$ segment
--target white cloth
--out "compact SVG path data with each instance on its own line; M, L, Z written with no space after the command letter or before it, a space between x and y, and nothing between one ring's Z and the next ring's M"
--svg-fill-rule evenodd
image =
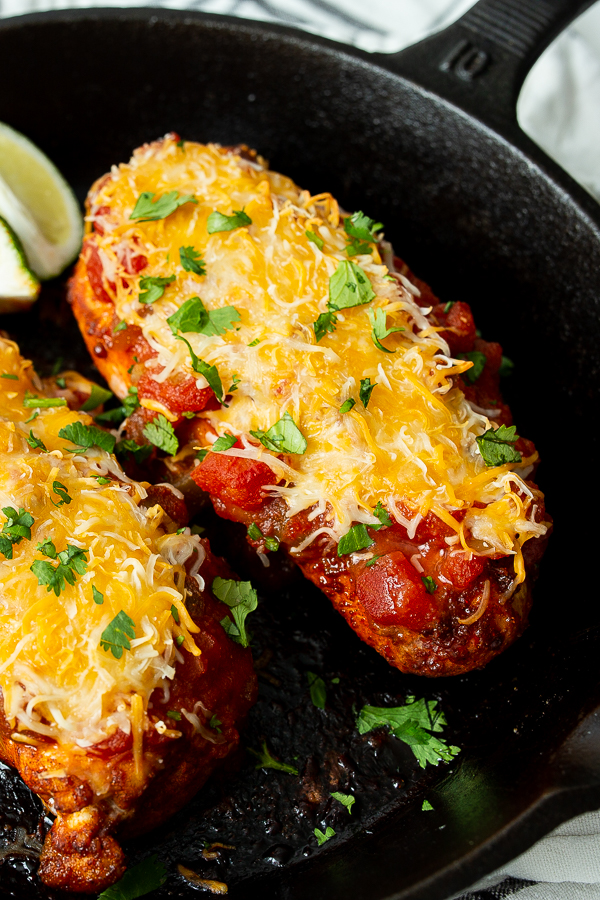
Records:
M525 83L518 105L519 120L524 130L600 201L600 2L596 3L552 44L534 66ZM473 0L369 0L368 5L362 0L131 0L0 0L0 17L32 11L91 6L161 6L193 9L291 25L328 38L353 44L367 51L394 52L444 27L473 5ZM463 899L492 900L514 896L515 900L600 900L600 812L592 812L564 824L512 862L479 882Z

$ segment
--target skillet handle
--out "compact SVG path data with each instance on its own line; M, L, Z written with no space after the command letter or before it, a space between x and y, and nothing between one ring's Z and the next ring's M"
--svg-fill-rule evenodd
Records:
M480 0L469 11L447 29L393 55L378 54L381 63L395 72L433 91L510 138L520 132L516 117L516 104L523 81L540 54L571 21L593 4L594 0Z

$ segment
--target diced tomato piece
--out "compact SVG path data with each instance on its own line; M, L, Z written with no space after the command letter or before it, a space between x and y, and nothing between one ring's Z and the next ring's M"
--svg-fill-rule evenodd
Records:
M175 414L187 411L196 412L205 408L209 400L214 397L212 389L208 387L199 389L196 384L196 380L190 376L177 378L170 378L163 382L158 382L148 374L144 373L140 378L138 384L138 395L140 399L146 398L158 401Z
M432 595L428 594L418 573L401 551L394 551L378 560L371 566L366 568L357 580L357 596L359 601L375 622L383 626L405 627L418 631L434 624L437 617L436 605Z
M96 299L108 303L112 303L111 299L104 287L104 271L98 249L93 240L88 240L85 246L84 255L88 279Z
M484 569L486 564L485 558L474 556L469 560L464 552L458 552L456 553L450 553L445 556L440 571L441 575L450 582L457 591L461 591L467 588L474 580L480 576Z
M233 457L223 456L218 453L209 453L201 464L191 471L191 476L198 486L225 503L232 503L245 510L255 510L261 507L265 501L263 487L276 483L276 478L270 468L265 464L255 460Z
M469 304L459 301L452 304L446 313L447 304L438 304L432 309L436 319L446 328L441 334L448 344L452 353L466 352L472 349L477 336L474 318Z

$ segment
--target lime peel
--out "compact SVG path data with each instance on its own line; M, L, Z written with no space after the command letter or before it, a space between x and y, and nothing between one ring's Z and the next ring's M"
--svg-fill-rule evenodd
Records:
M16 234L4 219L0 216L0 313L25 311L36 299L40 290L40 283L28 267L26 258L21 244Z

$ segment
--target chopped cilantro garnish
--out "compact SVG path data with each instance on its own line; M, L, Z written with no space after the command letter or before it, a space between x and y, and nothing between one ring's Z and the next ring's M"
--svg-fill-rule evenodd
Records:
M220 733L221 733L221 728L219 727L222 723L214 713L210 719L208 723L208 727Z
M383 227L383 223L375 221L358 210L352 215L344 219L344 229L346 233L351 239L347 245L346 252L349 257L361 254L373 253L370 244L377 241L377 234Z
M250 582L217 577L213 580L211 588L216 597L230 608L233 621L227 615L220 623L228 635L235 641L245 647L249 646L249 637L246 631L245 622L248 615L258 607L257 594Z
M34 411L24 422L24 424L28 424L32 421L34 420L40 415L39 411Z
M322 251L324 244L324 240L317 233L312 230L306 230L305 235L309 241L315 244L318 249Z
M171 609L171 614L175 622L179 625L180 623L180 616L179 611L175 605L176 604L172 604Z
M209 451L207 448L202 448L197 451L196 456L195 458L199 460L201 462L203 462L207 455L208 455Z
M94 421L100 425L117 427L126 417L124 408L122 405L98 414L94 417Z
M211 448L213 452L222 452L228 450L234 446L237 442L237 438L233 435L225 434L227 435L220 436L213 444Z
M500 425L498 429L490 428L483 434L476 437L479 450L486 466L496 466L508 463L520 463L522 459L521 454L513 447L520 437L516 434L516 426L510 426Z
M104 597L102 593L92 584L92 595L94 603L98 605L102 605L104 601Z
M362 522L351 527L348 532L341 537L338 546L337 552L338 556L342 556L365 549L371 546L375 543L368 533L366 527Z
M436 591L438 586L435 580L432 576L421 576L421 580L428 594L432 594Z
M431 803L427 800L425 799L422 804L421 810L424 811L432 811L434 808Z
M342 309L350 308L368 303L376 296L367 275L361 267L348 260L342 260L329 280L329 289L328 312L320 314L313 326L317 342L328 332L333 332L337 323L336 312Z
M131 214L129 219L134 219L140 222L159 220L165 218L171 214L180 206L188 202L196 204L198 201L191 195L179 195L177 191L173 190L166 193L155 199L155 194L148 192L142 192L139 197Z
M224 394L221 379L216 366L207 363L196 355L189 342L182 335L177 335L176 339L182 341L187 345L191 360L191 364L194 371L203 376L219 401L222 402L224 398Z
M179 443L172 425L162 413L144 427L143 434L151 444L162 450L169 455L173 456L178 452Z
M105 476L92 475L91 477L96 479L98 484L103 486L107 485L111 483L111 479Z
M92 382L90 396L81 407L82 411L87 412L95 409L109 400L113 395L111 391L100 386Z
M8 559L13 559L13 545L19 543L24 539L31 540L31 527L34 523L33 516L22 507L18 511L11 507L4 507L2 510L7 519L3 526L0 535L0 552Z
M185 636L183 635L178 635L176 639L176 642L177 646L181 646L184 642L185 640Z
M33 449L40 449L47 453L47 449L44 443L41 439L36 437L30 429L29 435L26 440L29 446Z
M376 347L386 353L395 353L395 350L389 350L381 344L381 340L386 338L393 333L404 331L404 327L386 328L386 314L383 309L379 308L375 310L371 309L367 310L368 317L372 327L371 335Z
M140 291L138 299L141 304L151 304L159 300L163 295L166 287L174 281L176 277L174 274L170 276L145 276L141 277L139 283Z
M345 794L340 792L332 792L331 795L334 799L338 800L347 810L350 815L352 812L352 807L355 802L355 797L349 794Z
M487 359L486 354L476 350L458 354L459 358L471 361L473 364L471 368L462 373L462 378L471 384L475 383L481 375L484 369Z
M131 416L135 409L139 408L140 404L138 394L138 389L135 385L128 388L128 393L123 400L123 411L126 417Z
M341 406L339 409L339 413L342 415L350 411L354 406L357 402L352 398L348 398Z
M314 706L322 710L325 710L326 700L326 688L324 680L314 672L308 671L307 676L311 699Z
M16 375L11 373L2 373L0 377L10 380L14 380L18 381L20 377Z
M279 548L279 542L277 538L271 537L265 537L257 524L253 522L248 526L247 533L249 538L254 541L263 541L267 549L272 552L276 552Z
M269 751L265 740L263 740L260 752L248 747L250 753L255 756L258 760L255 768L270 768L285 772L294 775L298 776L298 770L294 767L288 764L283 763L273 757Z
M231 393L235 392L238 388L241 379L238 375L234 373L232 377L232 383L229 388L227 393Z
M53 492L57 494L61 498L58 502L52 501L55 506L59 507L63 505L69 505L72 501L72 499L68 493L65 485L55 480L53 483Z
M39 409L59 407L63 407L67 406L67 402L65 398L44 398L31 394L31 392L27 391L23 401L23 406L26 408L34 408Z
M167 873L165 865L156 856L152 856L126 870L122 878L99 895L98 900L134 900L152 892L160 887L166 881Z
M36 577L40 586L46 586L48 592L53 590L57 597L65 587L65 582L71 585L75 585L75 574L84 575L87 568L87 550L67 544L66 549L58 553L52 540L48 540L38 545L37 550L52 560L58 560L58 566L44 560L35 560L30 568Z
M244 209L240 210L234 210L231 216L226 215L217 211L213 211L208 217L207 222L207 230L209 234L231 231L239 227L246 226L252 224L251 218L245 213Z
M447 301L443 308L443 313L447 314L455 303L457 301Z
M182 715L180 711L174 710L168 710L166 714L167 716L168 717L176 721L181 721L182 719Z
M233 328L233 324L241 319L239 312L232 306L221 307L214 310L207 310L199 296L195 296L185 301L178 310L166 320L174 336L179 331L183 333L200 333L209 336L218 336Z
M127 323L125 320L121 320L114 326L113 330L113 334L115 334L127 328Z
M324 834L319 828L315 828L314 833L316 837L318 845L320 846L323 844L336 834L333 828L328 825Z
M449 745L441 738L436 737L434 733L440 733L447 723L442 712L437 710L437 701L433 700L427 701L423 699L416 701L412 698L407 698L406 705L397 707L383 708L368 706L363 707L357 719L358 732L363 734L381 726L388 726L392 734L409 745L422 768L428 763L438 766L440 761L450 762L460 751L459 747Z
M256 338L247 345L249 347L254 347L258 345L261 341L261 339L260 338Z
M360 389L359 393L360 399L365 409L366 409L370 400L372 392L374 388L377 384L377 382L370 383L370 377L366 377L368 378L361 379L360 385Z
M61 376L62 377L56 377L55 381L57 386L62 389L66 389L66 382L65 378Z
M121 659L124 649L131 650L130 639L135 638L135 623L122 609L103 631L100 640L100 645L106 652L110 651L116 659Z
M59 430L58 436L77 445L75 448L67 448L68 452L77 453L81 453L95 446L109 453L113 452L116 440L114 436L101 429L94 426L85 425L79 421L67 425Z
M286 453L303 454L307 448L307 443L306 439L287 411L282 418L265 432L260 430L249 432L268 449L276 453Z
M365 564L366 567L369 567L373 565L380 559L381 559L383 554L377 554L367 561Z
M276 552L279 548L280 544L278 538L268 536L264 538L265 545L268 550L272 552Z
M140 465L149 457L152 452L152 444L140 445L132 439L123 439L116 444L114 451L119 458L122 458L129 454L133 456L136 463Z
M385 509L379 500L376 506L373 511L375 516L379 519L380 525L370 525L371 529L378 530L383 526L391 527L393 523L388 513Z
M179 254L180 262L184 270L202 276L206 274L206 270L204 267L204 261L201 257L199 252L195 250L193 246L181 246L179 249Z
M501 363L499 370L500 377L506 377L512 374L514 368L514 364L512 360L506 356L502 356Z

